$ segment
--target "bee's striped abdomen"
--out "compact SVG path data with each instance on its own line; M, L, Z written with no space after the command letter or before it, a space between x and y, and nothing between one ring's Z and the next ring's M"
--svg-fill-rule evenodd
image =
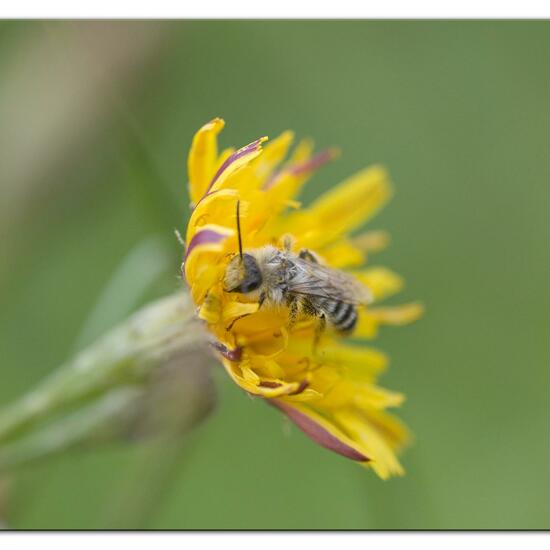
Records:
M355 305L340 301L327 299L324 299L320 305L327 317L329 322L338 330L342 332L352 332L356 325L358 317Z

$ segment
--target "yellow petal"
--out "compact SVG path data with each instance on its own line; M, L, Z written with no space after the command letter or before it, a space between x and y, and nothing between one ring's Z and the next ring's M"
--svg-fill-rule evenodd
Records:
M189 263L186 263L186 278L191 287L191 294L196 304L201 306L207 296L213 292L213 287L221 280L221 267L218 263L220 252L215 250L213 251L203 251L192 258Z
M272 180L270 180L265 188L273 207L274 213L279 213L297 194L303 185L311 176L317 170L325 164L335 159L339 155L339 150L332 148L321 151L315 155L302 161L291 164L287 164Z
M367 312L360 309L357 323L352 334L353 338L364 339L370 340L376 337L378 333L378 328L380 324L378 320L367 314Z
M288 338L288 332L284 327L280 327L277 331L271 331L269 338L259 338L255 339L251 338L248 339L248 346L250 350L258 356L264 359L277 357L287 348Z
M269 399L272 399L290 395L294 393L303 391L304 385L300 382L288 382L281 380L271 380L262 378L243 361L239 363L223 359L223 363L227 371L236 383L248 393Z
M238 193L232 189L223 189L204 196L198 203L193 211L189 221L186 236L186 241L188 244L195 234L201 227L211 223L216 224L221 221L226 223L232 228L236 227L235 221L236 203L238 199Z
M275 405L291 419L307 436L320 445L341 455L356 461L363 462L368 461L370 458L365 452L364 448L359 441L352 439L345 434L334 422L318 413L308 405L292 401L290 397L285 399L273 400L271 403Z
M392 325L396 326L405 325L414 322L423 315L424 307L420 304L414 303L397 306L377 307L370 307L366 310L359 310L358 322L353 333L353 337L367 339L371 339L377 336L379 325Z
M223 309L223 322L228 323L239 317L252 314L258 311L259 303L243 303L235 301L226 304Z
M223 128L225 123L221 118L216 118L203 126L194 136L188 158L189 191L192 203L196 204L204 194L215 172L217 160L217 135Z
M377 386L370 385L364 388L358 388L354 398L355 404L362 408L375 409L384 409L388 407L397 407L401 405L405 398L403 394L397 392L393 392Z
M366 259L366 255L347 238L343 238L331 245L320 250L319 253L329 266L340 269L354 267L363 265Z
M255 174L259 181L260 185L264 183L269 177L277 166L285 157L294 138L294 133L287 130L269 143L268 145L264 147L263 153L254 166Z
M200 267L207 269L211 267L213 261L206 261L201 265L200 258L205 253L223 251L226 239L235 234L235 230L222 226L214 224L206 224L197 231L187 245L184 267L187 280L192 286L195 283L198 275L197 271Z
M222 165L218 170L210 183L208 190L210 192L222 189L235 173L248 164L262 153L262 145L268 138L264 136L243 147L231 155Z
M366 465L372 468L382 479L386 479L393 475L403 475L404 471L395 454L394 447L406 440L406 430L401 425L399 431L395 431L396 425L392 422L393 418L385 413L378 415L366 415L358 411L343 411L335 413L336 418L353 438L358 440L372 460Z
M371 308L367 311L369 316L382 324L398 326L412 323L421 317L424 311L424 307L418 303L411 303L398 306L394 306Z
M354 380L370 380L387 368L388 362L387 355L377 349L361 345L345 344L338 340L330 338L321 340L315 349L311 341L313 337L306 334L303 338L298 338L294 335L289 339L286 356L291 361L298 361L302 358L308 358L312 363L326 365L340 375L351 376Z
M207 295L199 310L198 317L203 320L210 324L213 324L219 322L222 312L222 306L220 297L217 293L210 291Z
M286 166L291 166L305 161L310 158L313 152L314 146L314 142L309 138L303 138L298 144L291 155L289 160L286 164Z
M245 365L241 365L241 369L242 375L245 381L256 386L260 383L260 377L250 368Z
M389 269L382 267L374 267L358 272L354 272L353 275L370 289L376 301L382 300L398 292L402 289L404 283L401 277Z
M290 215L286 221L288 231L297 235L304 234L299 240L300 245L313 248L319 248L329 244L371 218L389 199L391 195L391 186L386 172L382 167L374 166L358 173L323 195L307 210Z
M352 241L353 245L364 252L378 252L385 249L390 244L390 235L386 231L378 230L372 230L360 234L353 238Z
M217 159L216 168L214 172L214 173L218 171L226 160L234 153L235 153L235 149L234 147L230 147L225 149L220 153L220 154ZM214 175L213 173L212 176Z
M388 361L387 356L382 352L378 350L364 346L338 344L324 346L317 351L317 360L327 364L341 365L353 370L354 373L360 372L363 377L371 377L380 373L387 367Z
M264 357L258 358L251 354L250 357L250 361L253 365L254 370L260 375L262 379L271 380L276 380L291 379L286 374L284 370L276 360Z

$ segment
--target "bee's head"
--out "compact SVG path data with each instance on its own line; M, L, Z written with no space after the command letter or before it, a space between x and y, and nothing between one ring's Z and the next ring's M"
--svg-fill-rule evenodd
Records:
M232 258L227 266L224 279L224 290L227 292L236 292L246 294L256 291L261 285L263 281L262 274L257 261L251 254L245 253L241 255L236 255Z

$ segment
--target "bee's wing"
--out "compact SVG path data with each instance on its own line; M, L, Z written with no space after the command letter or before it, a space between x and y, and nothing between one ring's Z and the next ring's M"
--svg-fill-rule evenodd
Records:
M373 298L369 289L351 276L341 271L302 259L297 258L294 260L297 270L296 274L288 283L288 291L292 293L318 297L358 305L365 305L371 303Z

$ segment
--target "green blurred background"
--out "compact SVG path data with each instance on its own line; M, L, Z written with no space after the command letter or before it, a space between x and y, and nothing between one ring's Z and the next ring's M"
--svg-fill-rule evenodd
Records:
M217 368L218 407L176 454L130 442L74 450L22 469L14 479L0 483L0 511L11 528L101 528L110 527L244 529L354 528L549 528L550 443L548 405L550 344L548 336L550 207L550 22L422 22L184 21L179 22L5 22L0 25L0 164L1 404L17 398L79 349L143 303L177 289L181 251L172 230L184 228L187 219L186 156L194 131L216 115L227 121L221 144L241 146L264 134L274 137L287 127L315 139L319 147L341 145L343 156L322 170L307 187L306 201L367 164L381 162L388 166L396 185L396 197L370 226L390 230L393 246L373 259L405 275L408 287L394 302L421 299L427 306L426 318L408 328L384 330L377 345L391 354L392 363L381 384L406 393L408 401L399 413L413 429L416 443L402 457L408 475L385 482L353 463L315 446L294 428L289 433L279 413L248 397Z

